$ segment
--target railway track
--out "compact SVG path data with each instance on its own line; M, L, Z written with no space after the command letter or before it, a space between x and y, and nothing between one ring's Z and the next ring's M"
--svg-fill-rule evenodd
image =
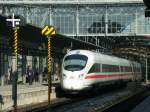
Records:
M101 109L93 112L129 112L137 105L150 95L150 91L149 93L150 87L147 88L146 88L133 94L134 95L131 95L123 99L120 99L122 100L116 102L116 104L113 104L106 107L105 109L101 110Z
M43 112L47 110L48 108L47 104L48 105L47 101L46 100L45 102L39 103L40 104L26 105L25 107L21 107L17 110L20 112ZM69 104L67 103L72 102L70 99L65 98L57 99L56 97L56 99L51 101L51 108L56 107L59 105Z
M114 90L114 88L112 88L108 90L101 92L99 96L99 94L89 95L82 97L84 96L73 98L67 98L57 99L54 101L52 101L51 108L51 112L110 112L111 108L112 109L115 111L111 111L112 112L128 112L126 111L116 111L118 107L115 106L122 104L120 103L126 102L130 99L134 98L138 98L140 94L148 90L149 90L150 87L140 87L142 88L138 88L136 91L131 89L132 90L126 89L120 89ZM28 110L22 110L19 112L48 112L48 110L47 103L43 103L45 104L37 105L37 107L32 108L28 108ZM122 109L124 108L119 108ZM112 90L114 91L111 91Z

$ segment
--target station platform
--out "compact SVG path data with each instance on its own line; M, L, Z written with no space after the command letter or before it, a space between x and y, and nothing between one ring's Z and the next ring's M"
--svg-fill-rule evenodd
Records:
M24 106L26 105L39 103L47 101L48 91L47 83L41 83L43 84L37 83L32 84L34 85L24 84L18 84L17 95L17 101L18 107L20 106ZM0 112L2 111L6 111L11 110L13 104L12 95L12 85L8 85L4 86L1 86L0 89ZM59 85L59 81L53 81L52 83L52 87L51 100L55 99L56 97L55 91L55 87L58 83Z
M148 96L145 100L135 107L131 112L150 112L150 105L149 107L150 103L150 96Z

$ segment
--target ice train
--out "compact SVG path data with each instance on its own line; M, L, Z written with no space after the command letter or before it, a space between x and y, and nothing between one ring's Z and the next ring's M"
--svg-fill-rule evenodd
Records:
M107 55L101 53L97 53L92 51L84 50L73 50L71 51L65 55L62 63L62 67L61 86L62 90L67 91L79 91L86 90L97 87L107 85L113 84L119 82L124 82L133 81L135 80L140 81L142 77L141 70L141 65L138 63L133 61L129 61L129 60L116 57Z

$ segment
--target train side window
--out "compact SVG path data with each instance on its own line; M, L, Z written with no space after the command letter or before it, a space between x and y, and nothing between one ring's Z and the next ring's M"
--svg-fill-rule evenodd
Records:
M102 66L102 72L110 72L111 67L110 69L109 65L105 64L104 64Z
M121 72L124 72L124 67L123 66L119 67L121 68Z
M89 73L101 72L100 71L100 64L96 63L91 67L91 70L90 68Z
M131 66L121 66L121 72L132 72L132 70Z
M119 66L117 65L111 65L103 64L102 67L102 72L119 72Z

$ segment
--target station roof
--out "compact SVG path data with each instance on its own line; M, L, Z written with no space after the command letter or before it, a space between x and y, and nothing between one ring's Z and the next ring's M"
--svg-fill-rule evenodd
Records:
M41 4L39 5L44 4L112 4L116 3L114 4L119 3L143 3L143 0L91 0L93 1L89 0L36 0L36 3L35 0L2 0L1 2L0 0L0 4Z
M20 43L18 44L22 47L35 49L39 49L44 46L45 50L46 48L47 42L47 38L41 35L41 31L42 29L31 25L29 24L25 24L25 25L20 27L19 29L18 36L19 34L18 38ZM71 42L73 42L74 43L73 48L70 49L83 48L81 49L87 48L87 46L90 48L94 48L92 49L98 48L97 46L90 44L88 44L84 42L71 38L64 36L66 35L56 34L55 36L51 38L52 43L52 47L56 48L61 51L64 48L69 48L71 46ZM4 41L2 40L10 39L8 40L12 40L13 31L12 28L7 25L6 21L6 17L2 16L0 16L0 34L2 41L0 43L6 44L2 42Z
M115 48L119 48L114 50L116 54L119 53L125 54L126 53L128 54L130 51L130 54L135 55L141 55L141 50L142 52L142 56L145 57L147 56L150 57L150 36L146 35L148 36L132 36L124 37L126 36L120 37L117 36L116 38L112 37L114 40L115 38ZM33 26L29 24L25 24L25 25L20 27L19 34L19 44L20 46L28 49L32 49L36 50L37 49L41 49L41 47L44 47L46 50L47 44L47 38L41 35L41 28ZM57 34L56 36L52 37L52 48L54 49L60 50L61 53L64 48L66 48L75 49L101 49L100 47L96 47L98 46L91 44L83 42L85 41L81 41L65 36L66 35ZM6 17L2 16L0 16L0 35L3 39L2 40L3 40L7 39L12 40L12 37L13 33L12 28L8 27L6 21ZM71 48L71 41L74 45L73 46L73 48ZM0 42L0 43L5 44L3 41ZM136 50L133 49L137 48L136 49ZM111 38L110 36L109 38Z

